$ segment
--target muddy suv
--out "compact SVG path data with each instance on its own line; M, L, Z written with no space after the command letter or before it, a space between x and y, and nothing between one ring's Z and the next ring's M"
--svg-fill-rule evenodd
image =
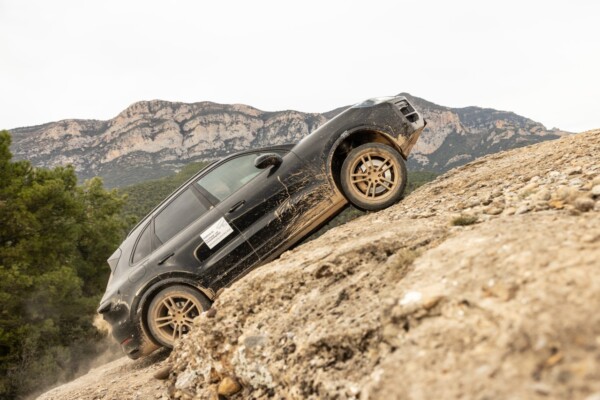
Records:
M405 161L425 125L425 121L404 96L371 99L349 108L296 144L240 152L207 166L163 201L134 228L108 261L112 273L98 311L112 326L113 335L129 358L137 358L160 346L172 347L176 339L190 331L194 318L209 307L219 289L227 286L253 268L272 260L330 220L349 204L364 210L380 210L393 204L401 198L407 179Z

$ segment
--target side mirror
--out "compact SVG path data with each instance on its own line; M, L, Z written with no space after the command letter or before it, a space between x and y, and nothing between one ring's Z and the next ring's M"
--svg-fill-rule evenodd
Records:
M254 162L254 166L259 169L265 169L271 166L275 166L276 167L280 165L283 161L282 157L275 153L268 153L257 156Z

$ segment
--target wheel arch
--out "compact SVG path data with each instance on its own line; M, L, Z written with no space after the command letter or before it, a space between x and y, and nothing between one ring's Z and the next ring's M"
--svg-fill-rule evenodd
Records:
M329 153L327 163L328 175L332 177L336 187L342 194L340 175L342 164L349 153L355 148L367 143L381 143L389 146L395 149L406 162L407 159L400 146L389 131L384 128L376 126L359 126L344 132L333 145Z
M181 273L174 276L170 273L167 278L163 275L155 278L138 291L136 295L136 299L131 310L132 314L132 320L136 321L140 326L145 336L154 343L158 345L150 333L148 325L145 317L149 306L154 296L164 289L170 286L181 285L190 287L199 291L208 298L211 302L215 299L216 295L212 289L202 286L198 277L192 274Z

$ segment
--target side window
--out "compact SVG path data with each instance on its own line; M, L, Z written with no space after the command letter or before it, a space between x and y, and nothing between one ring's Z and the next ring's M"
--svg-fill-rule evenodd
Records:
M259 154L255 153L235 158L219 166L197 181L197 185L206 190L219 201L223 200L246 184L262 171L254 166L254 161Z
M151 241L151 234L150 223L144 229L140 236L135 249L133 256L132 263L134 264L146 257L151 251L152 246Z
M155 234L162 243L166 242L172 237L185 228L202 215L208 209L194 193L194 189L190 187L179 195L164 208L155 218Z

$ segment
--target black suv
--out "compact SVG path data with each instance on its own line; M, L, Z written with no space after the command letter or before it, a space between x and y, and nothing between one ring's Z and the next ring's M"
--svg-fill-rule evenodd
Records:
M404 96L371 99L349 108L296 144L240 152L207 166L162 202L134 228L108 261L112 273L98 311L112 326L113 335L128 356L135 359L152 351L159 346L172 347L175 340L188 332L195 317L209 308L217 290L229 285L251 269L272 260L330 220L350 203L363 210L380 210L400 200L406 184L405 160L425 126L425 121Z

